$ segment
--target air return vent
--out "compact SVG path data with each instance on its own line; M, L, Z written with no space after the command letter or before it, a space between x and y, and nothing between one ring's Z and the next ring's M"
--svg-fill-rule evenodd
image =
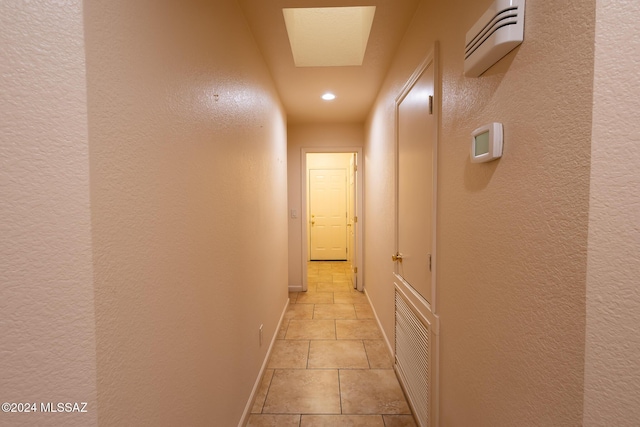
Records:
M401 278L396 275L395 291L395 370L407 397L418 426L423 427L438 425L437 406L438 408L437 366L438 318L432 313L429 305Z
M494 64L517 46L522 43L524 34L524 22L525 0L496 0L491 6L466 34L466 40L464 70L465 75L471 77L478 77Z

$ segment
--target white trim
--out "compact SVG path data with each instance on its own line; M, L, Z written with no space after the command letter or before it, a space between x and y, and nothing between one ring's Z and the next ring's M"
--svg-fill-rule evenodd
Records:
M363 261L364 257L363 250L363 229L364 217L363 210L364 164L363 147L301 147L301 186L301 241L302 263L302 291L307 291L308 287L307 276L307 263L309 256L309 252L307 243L308 239L307 214L307 199L308 195L306 179L307 162L306 159L308 153L357 153L357 161L356 180L357 184L356 195L356 209L358 220L356 224L356 249L357 257L356 266L358 269L357 276L358 290L363 291L364 287L363 270Z
M291 292L302 292L303 290L303 289L302 285L291 285L288 287L288 291Z
M238 427L242 427L246 425L257 396L258 391L262 382L263 376L265 371L277 337L281 327L287 310L291 300L288 297L286 303L270 343L257 378L250 395L238 425Z
M395 345L391 345L389 340L382 325L372 302L365 288L364 292L367 299L372 310L379 329L380 329L381 333L386 344L392 359L395 359ZM395 323L395 318L394 321ZM394 364L395 366L395 361Z

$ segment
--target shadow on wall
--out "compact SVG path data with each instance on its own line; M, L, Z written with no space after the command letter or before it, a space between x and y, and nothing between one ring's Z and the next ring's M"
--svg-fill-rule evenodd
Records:
M486 188L490 182L501 160L499 159L486 163L472 163L468 160L467 160L464 171L464 185L466 189L472 192L477 192Z

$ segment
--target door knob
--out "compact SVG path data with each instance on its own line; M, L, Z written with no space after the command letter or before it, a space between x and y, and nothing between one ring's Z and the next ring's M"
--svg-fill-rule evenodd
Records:
M397 253L392 255L392 261L397 261L402 262L403 255L401 253L397 252Z
M314 225L315 223L315 221L311 221L311 225Z

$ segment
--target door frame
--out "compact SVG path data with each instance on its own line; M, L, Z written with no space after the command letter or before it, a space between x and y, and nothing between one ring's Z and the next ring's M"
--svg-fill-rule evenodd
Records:
M307 269L307 263L309 258L308 237L308 223L307 219L308 215L307 208L308 204L307 171L307 154L314 153L356 153L357 164L356 177L356 209L358 220L355 225L356 229L356 266L358 270L356 275L357 279L357 290L362 291L364 286L362 265L363 261L363 225L364 221L363 208L363 178L364 174L363 147L301 147L301 193L302 209L301 220L302 254L302 291L306 292L308 288Z
M432 63L434 71L434 93L432 101L432 112L435 122L435 129L433 154L432 211L431 274L431 302L427 303L432 313L437 314L436 306L437 298L437 278L437 203L438 171L437 167L438 161L438 148L440 137L440 111L439 104L441 92L438 57L438 46L436 42L431 50L407 81L396 98L394 115L395 125L394 133L395 145L395 208L394 217L395 250L398 251L399 239L398 233L399 205L399 181L398 177L399 171L399 121L400 105L425 71ZM394 272L397 273L397 265L394 265Z

